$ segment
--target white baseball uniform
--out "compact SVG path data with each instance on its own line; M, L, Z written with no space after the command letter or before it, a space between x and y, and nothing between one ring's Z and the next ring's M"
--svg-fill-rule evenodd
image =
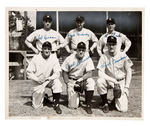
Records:
M27 41L29 42L33 42L35 40L39 40L36 42L36 46L39 51L42 51L42 44L47 41L51 43L52 45L52 51L57 51L57 46L59 45L60 47L64 47L66 45L65 42L65 41L61 34L52 29L51 29L48 31L47 31L42 28L42 29L37 30L32 33L27 37Z
M75 83L77 79L81 78L84 74L86 72L91 71L95 69L94 66L92 59L91 60L90 56L85 55L83 59L82 60L78 60L75 53L72 54L66 58L61 67L62 67L62 71L63 69L66 73L67 71L69 75L69 82L67 86L68 97L68 101L71 101L69 100L71 99L73 95L77 95L73 88ZM94 92L94 88L95 82L92 78L88 78L86 84L87 82L86 86L86 90L88 91L93 90ZM77 108L79 103L79 100L77 96L76 96L78 100L76 100L77 102L76 106L72 106L71 102L69 102L68 106L71 108ZM74 97L73 99L75 100Z
M114 78L119 81L121 88L122 92L121 97L116 99L115 102L116 107L119 111L123 111L124 112L128 110L128 99L126 93L124 92L124 88L126 85L126 69L124 68L128 68L132 66L133 64L132 62L126 54L122 52L119 52L113 57L108 54L108 51L106 51L105 54L102 55L97 66L98 70L99 70L109 76L113 78ZM108 85L111 85L112 82L108 81L102 76L97 80L97 88L100 95L106 94L108 90Z
M40 52L39 54L34 56L29 64L29 65L27 69L27 75L29 79L32 79L32 76L36 76L36 77L41 79L39 80L44 80L49 77L51 76L51 77L53 76L51 83L52 83L51 89L53 90L53 93L58 93L62 92L62 85L59 79L59 76L56 74L61 71L61 68L58 60L55 55L56 54L51 54L49 58L48 59L44 59L41 54Z
M92 42L97 42L98 40L94 33L90 30L85 28L84 29L83 27L81 31L79 31L76 29L74 29L70 30L65 39L68 43L71 42L71 49L74 50L77 48L78 43L83 42L86 44L86 48L88 52L89 46L89 41L92 40Z
M123 45L124 43L126 48L130 48L131 44L131 41L126 37L127 36L117 31L113 31L111 34L107 33L106 33L101 36L97 45L98 50L101 50L103 45L104 47L103 52L106 52L108 49L106 45L107 41L107 38L110 36L115 36L117 39L117 50L120 51L121 49L122 43Z

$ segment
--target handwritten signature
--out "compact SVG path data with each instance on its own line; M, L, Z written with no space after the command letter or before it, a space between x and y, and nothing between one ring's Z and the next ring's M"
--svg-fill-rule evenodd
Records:
M74 66L78 66L82 63L86 61L91 57L89 55L88 57L84 59L79 61L77 64L74 62L70 65L69 66L70 71Z
M44 35L46 36L39 35L37 39L39 40L46 39L44 40L51 39L55 39L57 38L52 36L48 36Z
M114 59L113 64L117 63L126 58L128 56L124 56L124 57L119 58L121 59L115 60ZM103 68L107 66L111 65L111 64L110 60L107 64L103 64L102 63L101 68Z

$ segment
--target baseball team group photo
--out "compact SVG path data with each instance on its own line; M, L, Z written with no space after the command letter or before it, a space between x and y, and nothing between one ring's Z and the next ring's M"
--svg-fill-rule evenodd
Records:
M7 93L6 98L6 116L9 118L37 118L46 117L49 119L69 119L84 119L88 118L93 119L122 118L137 119L141 119L143 111L142 107L143 103L143 85L142 80L143 76L142 72L143 56L142 58L143 33L142 31L143 27L143 9L125 9L127 10L116 9L110 10L107 8L103 10L82 8L78 9L77 8L71 9L67 8L61 9L57 8L53 9L28 8L7 8L6 12L7 24L6 28L7 32L7 81L6 89Z

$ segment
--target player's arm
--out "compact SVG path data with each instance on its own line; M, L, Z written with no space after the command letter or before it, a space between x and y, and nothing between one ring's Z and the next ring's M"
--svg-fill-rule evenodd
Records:
M97 51L100 57L102 56L102 51L105 45L102 40L102 39L101 37L97 44Z
M114 84L118 83L116 79L109 76L102 71L100 70L98 70L98 75L100 78L104 78L106 80L114 83Z
M91 71L93 70L89 71L80 78L78 80L76 80L80 82L81 81L88 79L88 78L92 77L92 75L93 71Z
M122 36L124 40L125 48L123 52L125 52L126 53L129 49L131 46L131 41L124 35L122 35Z
M38 49L35 48L31 43L32 42L29 42L26 38L25 43L27 46L27 47L31 49L37 54L39 53Z
M58 45L57 46L57 50L66 46L67 44L67 43L63 37L59 32L58 35L59 33L58 37L59 35L59 40L57 40L61 43Z
M63 70L62 72L62 76L64 80L64 81L66 84L69 83L69 76L68 72L67 72Z
M93 44L90 49L90 50L93 54L95 47L96 49L97 45L98 40L96 36L92 31L91 34L91 39L93 43Z
M65 48L68 53L71 53L71 48L70 50L69 45L71 38L70 33L68 33L65 38L65 42L66 44Z

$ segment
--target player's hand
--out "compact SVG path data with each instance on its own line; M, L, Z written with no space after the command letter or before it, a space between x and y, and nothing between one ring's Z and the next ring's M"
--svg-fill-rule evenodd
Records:
M76 81L79 82L83 81L83 78L80 78Z
M39 54L39 51L36 49L33 51L37 54Z
M124 92L129 98L129 90L126 86L123 91L124 91Z

